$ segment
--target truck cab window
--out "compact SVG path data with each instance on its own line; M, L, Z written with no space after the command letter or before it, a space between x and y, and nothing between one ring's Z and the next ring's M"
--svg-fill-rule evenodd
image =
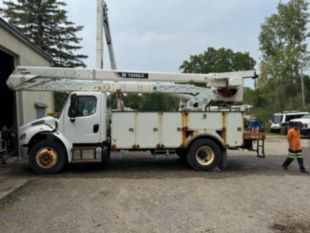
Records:
M74 111L74 116L77 117L89 116L95 114L96 111L97 101L96 97L92 96L77 96L75 101L74 101L73 105L70 106L69 112L71 112L71 114L69 113L70 116Z

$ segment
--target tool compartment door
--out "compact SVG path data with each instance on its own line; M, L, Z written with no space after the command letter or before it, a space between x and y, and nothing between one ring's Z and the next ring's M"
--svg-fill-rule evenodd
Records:
M226 129L227 127L226 133L226 137L228 146L231 147L237 147L243 145L243 130L244 128L243 123L244 125L243 118L243 114L240 112L230 112L227 114Z
M137 147L146 149L149 148L157 148L160 144L160 136L159 138L160 132L159 117L159 113L155 112L144 113L138 112L136 114L136 145Z
M135 144L135 113L131 112L113 112L112 114L111 137L111 141L112 147L113 147L117 149L132 149Z
M161 128L162 128L161 133L162 131L161 138L161 144L166 148L175 148L179 147L182 143L182 114L177 112L175 113L163 113L162 117L162 121Z

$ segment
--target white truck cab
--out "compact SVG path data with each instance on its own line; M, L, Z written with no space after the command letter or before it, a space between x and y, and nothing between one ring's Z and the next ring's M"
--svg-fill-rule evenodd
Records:
M294 119L289 122L297 122L301 123L301 127L300 131L302 136L306 137L310 137L310 113L307 113L307 114L303 116L300 118Z

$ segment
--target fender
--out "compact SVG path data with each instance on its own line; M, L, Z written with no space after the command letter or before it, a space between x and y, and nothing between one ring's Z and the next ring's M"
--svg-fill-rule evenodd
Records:
M20 128L19 137L19 145L22 146L27 146L30 142L32 138L36 135L44 133L52 133L55 128L47 124L41 123L43 124L35 125L34 125L30 123L26 125L25 125Z
M186 147L184 148L189 148L191 144L191 143L200 138L208 138L212 140L216 143L221 147L222 155L222 160L220 164L220 166L226 168L227 166L227 147L225 144L225 139L224 139L215 131L209 131L209 133L198 133L187 138L187 139L184 145Z
M193 135L192 135L186 139L186 141L184 145L185 148L188 148L192 142L199 138L208 138L212 139L224 149L226 149L225 143L223 138L214 131L209 130L209 132L207 133L199 133L199 132Z
M72 156L71 152L73 145L63 134L59 132L49 131L35 131L37 132L36 134L32 134L32 136L29 141L28 144L24 144L24 146L28 146L32 139L41 135L46 135L47 137L52 136L52 138L56 138L64 147L67 153L67 161L70 163L72 160Z
M51 135L51 136L56 138L62 143L65 148L66 149L68 162L72 162L72 157L71 150L73 146L73 145L61 132L57 131L56 124L57 124L54 118L52 118L54 123L53 125L51 122L46 120L52 120L49 118L45 118L45 122L44 119L31 122L25 125L20 128L19 139L19 147L21 152L24 153L26 152L21 148L26 147L28 147L32 140L40 135Z
M72 154L71 152L73 145L62 133L58 132L54 132L53 134L52 132L52 135L59 139L63 144L66 150L67 154L68 163L70 163L72 160Z

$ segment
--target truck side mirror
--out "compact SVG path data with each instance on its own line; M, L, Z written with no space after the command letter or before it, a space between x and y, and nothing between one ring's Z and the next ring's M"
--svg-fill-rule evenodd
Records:
M71 119L70 119L73 123L75 119L75 118L77 115L77 109L78 103L78 99L76 94L72 94L70 97L70 103L68 115Z

